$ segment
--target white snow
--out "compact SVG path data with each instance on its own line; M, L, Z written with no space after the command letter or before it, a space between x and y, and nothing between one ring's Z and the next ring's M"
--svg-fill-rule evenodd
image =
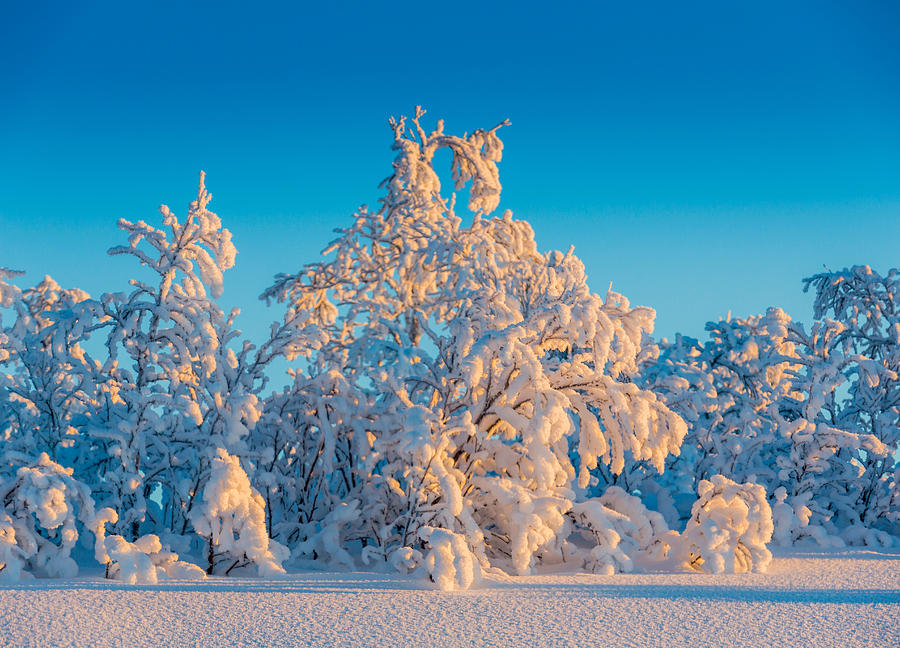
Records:
M804 554L779 550L768 574L699 574L536 575L498 579L487 574L481 584L465 592L442 592L426 581L406 576L356 573L302 573L276 579L212 578L205 581L170 581L155 585L127 585L93 576L67 580L39 579L0 587L0 646L30 647L179 646L581 646L753 646L882 647L900 645L900 553L848 549L826 553Z

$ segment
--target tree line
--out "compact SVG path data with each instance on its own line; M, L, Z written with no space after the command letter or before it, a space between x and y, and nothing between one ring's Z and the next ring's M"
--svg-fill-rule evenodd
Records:
M804 284L814 294L815 320L808 328L775 307L763 315L710 322L706 339L653 340L654 311L609 290L603 297L589 290L583 265L572 250L540 252L529 223L495 211L500 199L501 125L461 136L447 135L441 121L429 132L418 107L413 118L390 120L395 158L377 209L359 208L319 260L277 277L261 296L284 313L261 344L245 340L236 326L237 312L225 313L217 301L237 253L229 232L211 210L202 172L197 195L182 218L163 205L157 223L118 221L126 242L108 251L136 262L128 290L94 297L46 278L34 287L18 287L18 273L0 268L0 579L72 575L87 538L108 576L133 582L251 571L263 575L315 564L424 573L443 588L467 587L491 569L523 574L539 565L614 573L648 561L711 571L763 570L771 558L766 544L892 545L898 533L900 494L895 459L900 441L900 318L894 304L899 272L882 275L865 266L813 275ZM455 190L469 189L464 209L444 193L433 160L440 149L449 149ZM287 387L272 387L271 365L277 357L290 362Z

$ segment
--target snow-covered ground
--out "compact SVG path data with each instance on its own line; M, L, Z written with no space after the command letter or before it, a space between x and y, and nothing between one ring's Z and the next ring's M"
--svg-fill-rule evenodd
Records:
M549 575L486 580L480 588L458 593L433 591L422 581L400 576L360 573L301 573L278 579L213 578L207 581L128 586L94 577L35 581L0 587L0 646L32 646L437 646L737 646L900 646L900 553L847 550L833 553L794 553L777 556L768 574L714 575L695 574Z

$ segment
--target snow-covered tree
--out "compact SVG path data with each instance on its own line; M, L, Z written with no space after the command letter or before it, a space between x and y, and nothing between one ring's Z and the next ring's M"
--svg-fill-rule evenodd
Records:
M641 389L632 379L647 349L645 336L652 330L653 310L631 307L625 298L609 291L604 299L588 290L583 264L571 252L539 253L530 226L506 212L502 218L487 218L499 201L498 163L503 150L496 128L460 137L445 134L442 121L429 133L421 125L422 110L411 121L391 120L397 155L380 210L359 209L354 221L325 251L326 261L308 265L296 275L281 275L263 297L287 301L291 318L302 311L317 333L304 341L311 356L307 380L299 381L293 395L305 403L331 459L339 442L349 448L345 464L356 478L349 481L343 504L359 503L360 515L349 524L344 540L365 543L367 557L427 554L422 528L436 528L462 535L479 561L525 572L546 553L558 554L572 528L569 513L600 464L620 473L628 456L662 467L666 455L677 451L685 431L684 423L649 390ZM307 391L329 373L349 385L355 404L335 427L321 415L329 410ZM450 149L457 190L470 181L468 206L473 218L467 226L455 212L455 197L445 198L432 161L438 149Z
M896 465L895 458L900 450L900 302L900 270L892 269L884 276L866 266L855 266L836 272L820 273L804 280L804 290L815 289L814 314L818 318L831 317L843 326L837 337L849 362L841 369L849 384L849 399L832 404L831 416L835 425L854 433L871 435L886 447L884 453L861 447L855 450L853 460L865 471L858 476L860 483L856 504L861 524L883 526L900 520L900 515L890 502L897 497L893 475Z
M710 338L704 343L679 336L674 343L663 345L659 358L651 361L642 373L641 382L659 393L666 403L683 417L689 428L680 456L669 460L667 473L661 477L645 465L632 465L631 489L653 493L661 511L667 513L671 524L686 513L682 508L694 500L685 494L696 492L701 481L719 473L739 482L753 481L773 489L778 483L776 457L789 451L790 443L780 432L779 408L784 400L794 394L788 371L798 363L795 345L790 336L790 318L780 309L770 309L765 315L707 323ZM657 493L657 484L663 485L668 490Z
M89 297L83 290L63 289L48 275L37 286L23 290L10 290L6 305L16 318L0 335L0 362L10 370L0 375L0 390L5 394L0 406L1 414L0 444L8 459L18 452L35 458L42 451L47 452L51 458L73 466L85 455L82 436L86 420L86 411L91 405L94 386L91 377L92 364L81 345L83 330L71 316L71 309ZM12 465L6 460L7 470Z
M11 360L16 344L12 331L3 323L4 311L12 308L14 304L20 303L21 290L9 281L25 273L0 267L0 450L0 474L0 480L3 474L10 472L10 466L5 457L7 450L12 443L17 443L22 436L19 432L23 426L18 417L20 407L15 404L14 390L21 389L21 378ZM14 534L12 528L7 526L8 532L4 532L4 538L12 538ZM14 560L10 554L9 560Z
M647 366L641 379L687 420L690 429L679 458L669 461L669 473L660 479L642 465L633 466L635 488L652 491L662 483L670 489L664 496L672 501L689 486L719 473L739 482L754 482L763 485L771 498L781 488L784 493L777 503L779 524L790 524L790 530L778 528L778 542L812 537L824 545L841 541L834 538L859 526L869 526L863 494L868 477L865 461L879 466L891 448L861 426L847 424L846 404L841 397L841 386L863 366L873 382L893 376L890 370L853 351L849 344L844 323L827 319L815 322L809 332L779 309L769 309L766 315L707 324L711 339L704 343L678 338L675 344L665 345L659 359Z
M163 227L120 219L119 226L128 236L128 245L112 248L109 254L135 257L149 272L150 280L131 279L131 293L106 293L85 316L94 318L93 329L105 329L108 358L103 367L102 401L96 409L92 430L106 460L100 471L100 500L118 512L117 534L136 540L147 515L149 529L184 534L190 530L190 513L208 475L210 463L218 448L246 449L246 437L261 413L256 392L264 380L262 366L265 361L249 342L235 350L232 346L239 333L234 327L237 310L226 316L215 300L223 293L223 273L234 265L236 253L229 230L223 228L218 216L206 208L211 198L201 173L197 197L182 220L166 206L162 206Z
M367 396L353 387L339 371L332 369L310 378L304 375L295 375L291 385L283 391L272 395L265 401L262 418L251 436L251 454L259 457L253 479L265 499L268 534L292 547L302 546L300 553L313 553L319 558L324 550L315 546L318 542L332 551L338 548L332 541L322 543L318 540L340 533L343 525L356 519L345 514L337 516L333 514L343 503L353 502L351 495L359 490L361 477L356 461L368 452L370 444L364 412L368 404Z
M808 508L812 516L801 536L813 528L827 527L833 537L851 527L865 523L866 513L861 494L866 484L862 477L860 455L872 458L885 456L889 450L878 438L855 427L848 427L840 422L838 389L845 382L847 370L859 359L848 353L842 337L845 327L832 319L814 323L808 335L802 326L795 324L791 327L792 337L796 340L797 362L787 373L793 392L781 400L776 415L782 437L790 441L790 445L775 457L775 465L779 468L778 482L786 488L791 506ZM814 537L820 538L817 529Z

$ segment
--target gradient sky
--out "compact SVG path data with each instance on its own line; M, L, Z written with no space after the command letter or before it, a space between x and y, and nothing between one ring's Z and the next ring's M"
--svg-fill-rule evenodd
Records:
M835 3L446 3L315 3L13 3L0 3L0 265L26 270L29 285L48 272L62 284L99 292L126 290L134 260L106 257L105 249L124 242L117 218L155 220L160 202L182 214L196 191L197 172L204 168L216 211L232 231L239 251L237 267L226 275L225 306L242 306L241 328L257 339L282 310L267 310L256 298L277 272L292 272L313 259L360 203L375 204L393 157L387 119L422 105L453 134L512 120L500 133L506 145L501 171L504 207L532 223L541 249L576 247L597 293L610 283L634 303L657 308L657 334L702 334L704 323L731 312L743 316L778 304L803 321L810 320L810 296L802 294L801 279L824 268L866 263L883 271L900 263L900 4L888 1Z

